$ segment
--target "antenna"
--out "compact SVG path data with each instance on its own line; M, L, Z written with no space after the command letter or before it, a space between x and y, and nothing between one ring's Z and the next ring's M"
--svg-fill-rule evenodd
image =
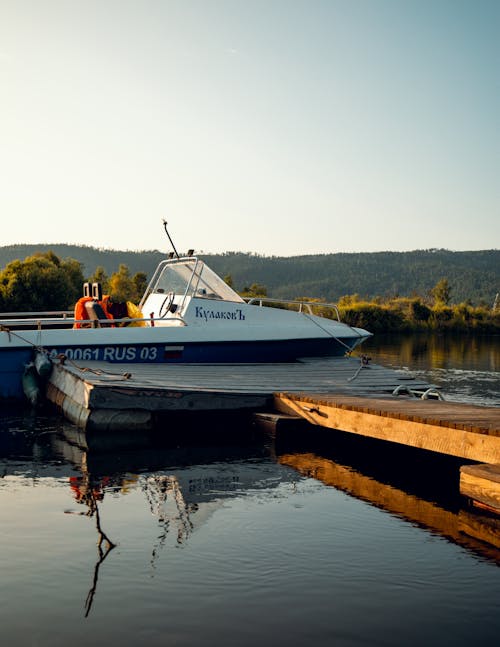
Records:
M172 240L168 232L167 227L168 222L164 219L163 218L163 223L165 231L174 251L177 258L178 259L180 258L178 253Z

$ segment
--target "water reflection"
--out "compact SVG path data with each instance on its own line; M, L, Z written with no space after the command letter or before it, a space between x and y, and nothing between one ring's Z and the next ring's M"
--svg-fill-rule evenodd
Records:
M98 538L97 543L98 558L94 568L92 584L85 601L85 618L89 615L97 588L100 567L109 554L116 546L109 538L102 528L98 503L104 498L104 493L101 481L95 482L89 474L85 473L80 477L70 477L70 486L78 503L88 507L85 512L78 513L95 519L96 529ZM68 510L67 514L75 514Z
M159 531L150 550L150 564L153 571L165 547L183 547L197 528L201 527L228 497L240 496L250 491L263 490L279 486L289 478L296 478L293 470L284 470L271 458L267 447L253 442L254 429L246 428L250 443L201 445L186 443L182 446L174 445L158 436L144 438L138 444L124 443L123 435L108 435L103 443L71 426L63 423L58 433L51 435L52 453L80 472L80 476L70 476L68 482L77 503L87 506L86 515L96 519L98 558L94 568L92 584L85 602L85 616L90 613L96 592L101 565L116 545L117 538L110 539L103 529L105 521L99 507L109 496L122 498L141 491L149 511L156 520ZM198 419L198 430L204 420Z
M158 437L150 438L140 447L123 448L123 438L108 436L105 444L94 443L61 419L49 416L26 421L21 414L0 419L0 459L4 488L10 488L10 477L31 482L33 497L45 481L55 480L71 494L75 507L64 511L87 519L95 525L97 554L85 572L85 592L80 591L85 617L94 616L101 587L119 563L127 563L115 546L132 546L134 551L145 551L153 575L173 555L172 551L190 546L198 530L206 528L213 515L220 512L229 499L242 499L259 494L264 506L279 497L309 505L310 499L304 496L305 487L312 482L340 491L459 546L488 562L500 565L500 523L498 519L472 511L458 492L459 466L463 461L351 437L343 433L314 431L306 439L289 436L263 439L242 421L232 421L225 430L228 438L239 437L240 443L202 444L198 442L173 445ZM137 529L146 527L145 516L155 519L155 532L143 535ZM58 524L57 518L48 515L47 524ZM88 537L82 532L80 551ZM201 419L197 426L204 430L206 421ZM57 532L68 533L67 525ZM29 432L22 431L34 423Z
M362 443L363 447L356 443L356 448L339 435L336 451L312 444L314 451L299 451L295 448L290 451L283 447L277 451L278 463L294 468L304 476L314 478L329 486L336 488L442 537L500 565L500 519L496 516L485 514L472 510L458 493L459 467L464 461L443 457L437 458L422 452L388 448L376 443ZM363 455L358 456L361 448ZM367 462L369 466L362 468Z
M413 334L395 335L377 335L366 341L363 345L363 352L369 352L377 357L377 362L397 366L404 366L410 369L463 369L490 372L498 372L500 368L500 340L498 336L453 335L448 333L436 334ZM379 361L385 358L385 362Z
M363 352L369 353L375 363L397 368L407 368L417 376L437 385L441 390L447 400L464 402L489 406L500 406L500 336L452 335L444 333L436 334L377 335L363 344Z

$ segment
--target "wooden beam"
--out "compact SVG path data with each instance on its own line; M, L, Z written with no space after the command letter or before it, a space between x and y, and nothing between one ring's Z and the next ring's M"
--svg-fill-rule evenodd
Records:
M275 407L281 412L293 415L301 415L312 424L391 442L486 463L500 463L500 436L487 434L485 430L477 431L469 431L464 428L455 428L460 425L446 426L446 420L452 408L448 402L446 414L442 415L439 408L440 402L422 402L431 406L416 405L422 408L422 415L407 415L404 410L404 402L397 405L403 407L401 411L390 412L390 404L383 400L365 399L365 407L362 398L357 398L359 407L347 409L337 402L324 400L318 403L312 398L301 398L300 396L281 393L275 396ZM424 417L423 410L435 412Z
M460 467L460 492L464 495L494 511L500 514L500 464L495 464L481 465L469 465Z
M255 412L252 417L257 425L272 436L279 432L293 432L299 429L303 429L307 424L301 416L293 415L281 414L270 412Z

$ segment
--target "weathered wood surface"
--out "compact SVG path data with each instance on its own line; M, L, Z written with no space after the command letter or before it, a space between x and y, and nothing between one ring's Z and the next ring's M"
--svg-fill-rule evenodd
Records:
M371 398L341 395L279 393L275 395L275 407L283 413L302 416L312 424L446 454L486 463L500 463L500 408L484 407L432 400L413 399L404 401L393 398Z
M312 360L294 363L278 364L112 364L105 362L74 362L67 360L64 365L64 371L76 377L94 389L104 387L110 392L115 387L136 390L162 389L236 393L241 394L245 393L270 395L277 391L309 391L327 393L342 391L357 393L390 393L399 386L407 386L416 390L425 390L431 386L426 382L415 378L409 373L376 365L362 366L359 359L346 357Z
M328 394L303 392L301 393L280 393L276 396L281 399L289 399L299 403L297 414L307 417L307 413L324 410L324 413L334 409L371 414L382 417L418 422L423 422L434 425L500 436L500 408L433 400L424 400L417 398L407 399L368 397L361 397L345 394Z
M460 468L460 492L464 495L481 504L499 513L500 513L500 464L493 464L481 465L466 465Z
M283 364L111 364L105 362L93 362L55 361L46 396L58 406L71 421L83 428L89 428L94 424L106 429L114 429L128 419L130 426L146 424L140 411L158 412L167 411L193 411L264 410L272 406L274 392L279 390L300 391L307 389L324 393L341 390L352 393L365 393L390 394L396 387L409 385L416 390L425 390L430 386L405 372L374 365L365 367L358 358L330 358ZM129 412L127 417L119 414L125 411ZM152 419L148 418L147 426L152 425Z

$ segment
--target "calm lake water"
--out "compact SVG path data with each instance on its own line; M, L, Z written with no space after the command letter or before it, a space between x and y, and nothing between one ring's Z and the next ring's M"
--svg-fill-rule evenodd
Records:
M269 440L246 421L205 418L187 425L199 434L188 442L167 442L164 437L181 423L174 421L142 447L83 448L74 427L49 411L37 413L3 405L0 420L0 627L1 645L31 647L136 645L227 646L380 645L496 645L500 631L500 522L474 512L458 494L458 461L411 450L397 450L337 433L315 434L309 440ZM372 340L362 348L379 364L408 367L436 383L447 398L500 407L500 344L498 339L401 338Z

